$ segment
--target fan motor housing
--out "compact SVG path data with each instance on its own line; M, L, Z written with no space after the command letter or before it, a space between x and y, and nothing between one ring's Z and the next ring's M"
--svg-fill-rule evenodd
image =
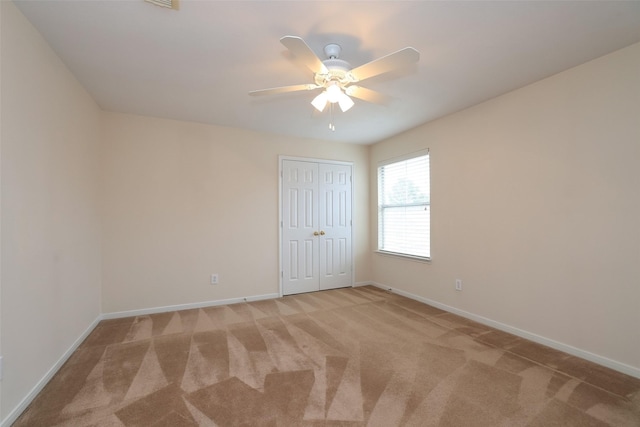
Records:
M352 81L348 77L348 73L352 67L348 62L337 58L330 58L322 61L328 71L327 73L319 73L315 74L315 84L326 87L330 81L337 81L342 87Z

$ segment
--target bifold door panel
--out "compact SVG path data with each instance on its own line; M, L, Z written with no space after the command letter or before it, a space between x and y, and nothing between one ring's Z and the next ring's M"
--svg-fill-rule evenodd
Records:
M282 160L282 255L282 273L283 295L352 286L352 165L289 160Z

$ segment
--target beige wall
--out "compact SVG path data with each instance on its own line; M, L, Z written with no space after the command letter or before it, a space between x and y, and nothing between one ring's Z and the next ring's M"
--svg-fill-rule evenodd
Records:
M461 112L430 123L371 147L371 189L375 184L376 162L427 147L431 149L432 217L432 263L424 264L373 254L371 275L376 282L477 315L630 366L640 375L640 343L637 336L640 323L640 166L640 43ZM376 195L371 200L372 236L376 229ZM463 292L454 291L454 279L463 279Z
M11 2L1 1L1 32L2 66L1 76L2 130L1 198L2 226L1 302L2 324L1 337L4 360L4 377L1 384L2 402L0 418L4 419L45 375L100 314L100 231L98 189L99 110L97 106L37 32Z
M278 228L278 156L283 155L349 161L354 162L355 182L354 216L356 281L369 281L368 167L368 147L262 134L236 129L105 112L104 123L105 143L102 150L103 218L103 310L106 313L279 293ZM219 273L220 285L212 286L209 282L211 273Z

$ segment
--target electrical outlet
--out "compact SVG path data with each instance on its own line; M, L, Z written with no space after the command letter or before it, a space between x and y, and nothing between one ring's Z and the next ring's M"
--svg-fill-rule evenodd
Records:
M455 290L458 291L462 291L462 280L460 279L456 279L455 282Z
M211 275L211 284L213 285L217 285L219 282L219 277L217 273Z

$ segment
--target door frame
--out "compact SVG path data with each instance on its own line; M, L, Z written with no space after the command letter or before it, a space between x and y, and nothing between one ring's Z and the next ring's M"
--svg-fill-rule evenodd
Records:
M282 194L283 168L283 161L289 160L292 161L300 161L314 163L321 163L339 165L346 165L351 167L351 260L352 269L351 274L351 288L355 283L355 240L354 223L353 219L355 215L356 209L354 205L355 191L355 186L354 173L355 167L353 162L328 159L312 158L294 156L278 155L278 223L277 227L278 231L278 267L279 297L283 297L283 277L284 271L283 267L282 238L283 231Z

